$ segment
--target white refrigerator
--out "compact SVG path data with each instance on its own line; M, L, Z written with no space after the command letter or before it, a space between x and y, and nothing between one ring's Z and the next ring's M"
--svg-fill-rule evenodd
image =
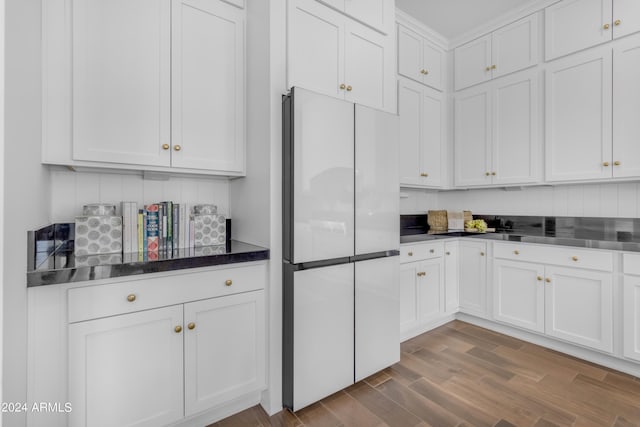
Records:
M283 99L283 405L297 411L398 361L400 357L399 324L399 225L398 116L295 87Z

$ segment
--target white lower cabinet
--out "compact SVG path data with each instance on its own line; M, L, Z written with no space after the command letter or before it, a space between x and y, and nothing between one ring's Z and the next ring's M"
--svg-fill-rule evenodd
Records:
M147 426L152 427L170 423L183 418L183 336L174 329L183 326L183 305L168 307L76 323L69 326L69 399L74 409L69 415L69 427Z
M457 240L452 242L445 242L445 310L447 314L452 314L458 311L459 307L459 303L458 272L459 268L458 257L458 244Z
M229 401L249 392L261 389L265 384L264 349L264 299L263 290L245 293L127 314L75 323L69 326L69 394L73 407L69 421L70 426L98 427L123 426L154 426L165 425Z
M459 242L459 296L460 310L464 313L485 317L486 315L486 296L487 292L486 265L486 256L487 246L485 242L463 240Z
M493 280L493 315L495 320L584 346L611 353L613 349L613 261L610 253L571 248L548 247L509 244L494 244ZM580 264L586 268L567 267Z
M624 348L623 353L626 358L629 358L640 362L640 277L625 275L624 280L623 300L624 300L623 334Z

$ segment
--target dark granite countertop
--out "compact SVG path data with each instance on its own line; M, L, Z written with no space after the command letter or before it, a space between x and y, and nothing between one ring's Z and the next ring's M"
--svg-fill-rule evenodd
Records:
M475 239L543 244L599 249L640 252L640 218L602 218L556 217L504 216L474 215L474 219L484 219L490 227L496 228L497 232L493 233L469 233L463 232L436 234L427 234L428 227L423 219L427 215L405 215L401 220L401 243L410 243L462 237L466 237ZM408 225L403 233L402 228L403 223Z
M157 259L150 259L142 253L121 253L80 256L74 256L73 241L68 240L69 231L63 223L54 225L29 233L30 244L27 277L27 286L29 287L122 277L141 274L163 272L227 264L266 260L270 255L269 249L239 241L231 240L224 245L175 250L171 252L161 252L151 255Z

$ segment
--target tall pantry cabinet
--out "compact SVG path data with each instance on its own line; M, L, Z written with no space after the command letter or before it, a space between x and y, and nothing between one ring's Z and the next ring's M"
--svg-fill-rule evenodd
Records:
M245 80L244 13L242 1L227 2L220 0L82 0L51 0L43 3L43 163L95 167L182 172L233 176L244 174Z

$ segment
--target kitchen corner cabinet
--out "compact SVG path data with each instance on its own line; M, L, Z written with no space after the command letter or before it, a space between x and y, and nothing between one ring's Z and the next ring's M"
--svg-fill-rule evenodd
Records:
M288 87L296 86L363 105L396 113L396 108L393 37L384 35L314 0L289 0L288 29Z
M487 303L486 298L487 294L486 259L487 246L485 242L462 240L459 243L459 252L458 250L460 268L459 273L459 299L461 312L482 317L486 317L487 313Z
M547 61L640 31L640 3L633 0L565 0L545 8L545 57Z
M455 149L455 174L454 185L460 187L534 183L540 180L541 141L539 135L539 73L537 69L531 69L495 80L489 83L455 93Z
M443 69L445 61L444 51L427 40L427 39L402 25L398 25L398 74L441 91L443 90L443 78L444 74Z
M538 35L539 31L538 14L536 13L521 19L499 29L490 34L484 36L458 47L454 51L454 78L455 90L459 90L517 71L536 65L539 59L538 46Z
M451 314L456 313L459 309L459 298L458 279L459 275L458 250L458 241L452 242L445 242L445 255L444 259L445 265L445 310L447 314Z
M405 79L400 79L398 83L398 111L400 123L400 182L401 186L422 187L441 187L443 183L442 170L446 134L445 127L445 117L446 107L444 97L442 93Z
M245 11L222 0L198 0L82 1L52 0L43 3L43 163L55 164L224 175L244 175L244 29Z

